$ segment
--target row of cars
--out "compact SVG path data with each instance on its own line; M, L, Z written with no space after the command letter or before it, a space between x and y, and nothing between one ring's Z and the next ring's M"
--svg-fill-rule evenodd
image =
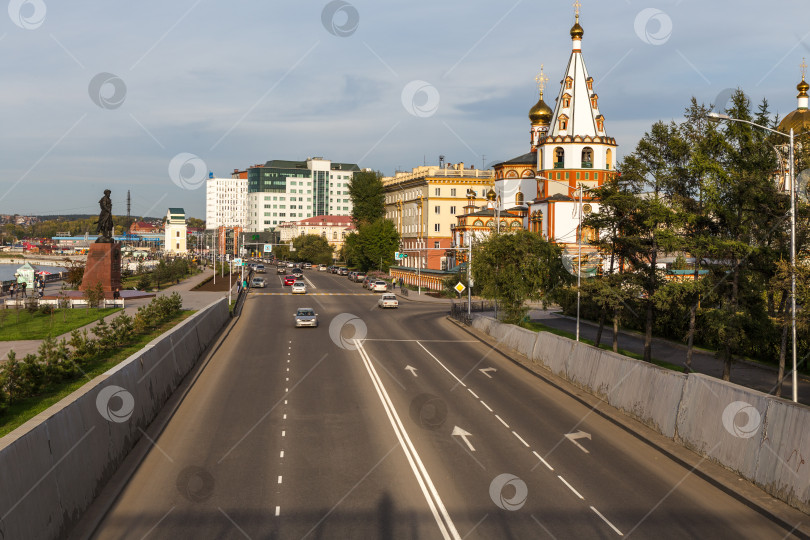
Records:
M379 292L383 293L378 300L378 307L383 308L398 308L398 300L395 294L388 292L388 286L387 282L373 277L359 271L347 271L345 275L349 280L357 283L361 283L363 287L373 292ZM344 275L341 270L340 275Z

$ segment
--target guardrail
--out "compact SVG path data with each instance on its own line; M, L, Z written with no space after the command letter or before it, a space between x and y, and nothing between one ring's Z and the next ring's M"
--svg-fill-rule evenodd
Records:
M488 312L495 311L495 304L491 301L484 300L480 301L471 302L468 307L468 302L455 302L451 304L450 313L449 312L450 317L459 321L468 326L472 324L472 318L471 313Z

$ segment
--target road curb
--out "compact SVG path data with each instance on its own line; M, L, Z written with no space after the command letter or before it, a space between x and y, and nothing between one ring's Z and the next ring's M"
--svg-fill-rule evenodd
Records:
M655 433L641 423L626 415L606 402L563 379L548 370L536 371L527 357L525 363L515 356L523 356L512 350L507 350L495 339L463 324L447 315L447 320L486 345L490 346L502 356L513 364L547 383L590 409L603 418L654 449L685 469L788 531L787 536L793 535L799 538L810 540L810 525L806 525L802 522L798 525L794 525L786 514L785 510L806 516L798 510L776 499L749 481L716 463L704 458L664 436ZM740 481L745 481L745 486L740 486Z

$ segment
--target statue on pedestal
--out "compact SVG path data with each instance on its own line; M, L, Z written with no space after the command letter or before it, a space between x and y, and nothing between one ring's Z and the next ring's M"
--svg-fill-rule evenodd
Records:
M112 207L112 203L110 197L111 191L107 188L104 192L104 196L99 200L100 210L99 217L97 222L97 231L99 235L95 243L113 243L113 232Z

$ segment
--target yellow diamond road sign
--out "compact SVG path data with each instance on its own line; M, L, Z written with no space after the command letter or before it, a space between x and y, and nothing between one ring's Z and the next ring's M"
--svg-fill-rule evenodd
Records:
M459 294L463 292L466 288L460 281L454 288Z

